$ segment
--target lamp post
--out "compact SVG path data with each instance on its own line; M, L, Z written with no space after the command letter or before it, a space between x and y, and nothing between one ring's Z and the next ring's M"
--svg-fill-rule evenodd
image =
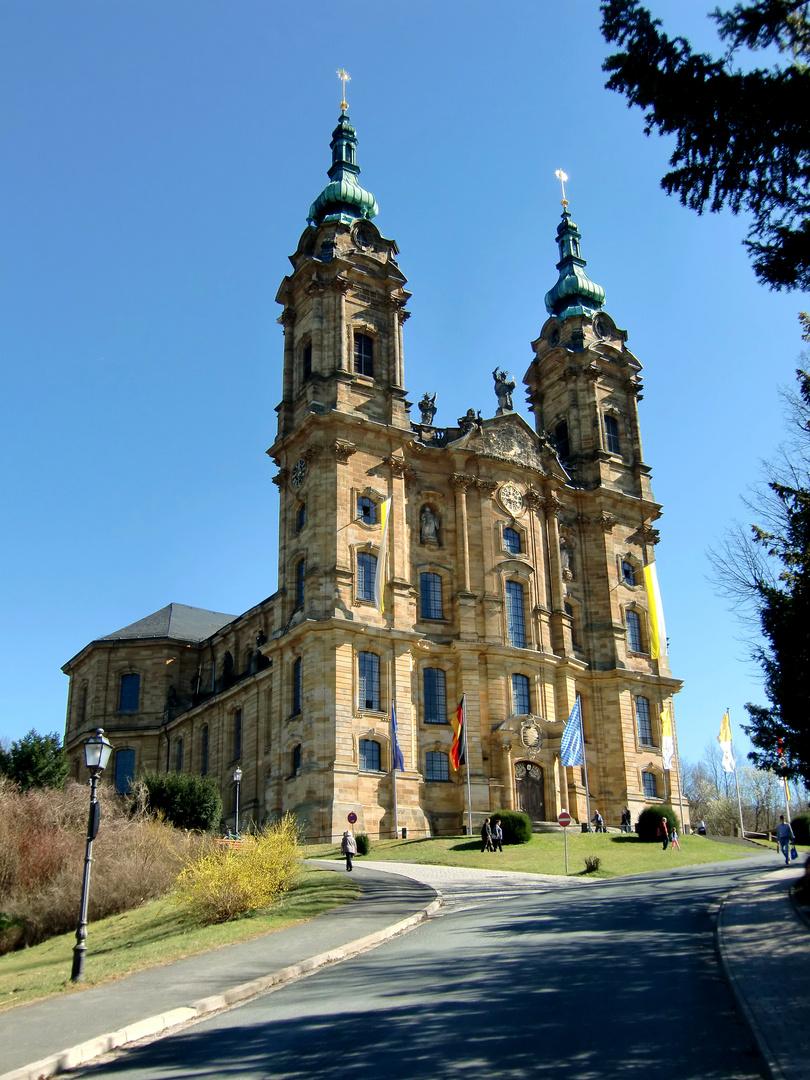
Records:
M78 982L84 980L84 964L86 949L89 882L92 859L92 844L98 833L100 814L100 808L97 798L97 788L99 777L108 763L112 747L101 728L97 728L94 734L87 739L84 748L86 765L91 773L89 783L91 790L84 869L81 898L79 922L77 928L72 967L71 982Z
M239 801L240 785L242 777L242 770L237 766L233 773L233 780L236 786L235 803L235 833L237 840L239 837Z

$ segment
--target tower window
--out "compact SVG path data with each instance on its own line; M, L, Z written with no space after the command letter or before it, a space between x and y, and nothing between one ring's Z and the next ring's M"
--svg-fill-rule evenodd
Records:
M520 715L531 713L530 687L530 682L528 677L522 674L515 673L512 676L513 713Z
M200 773L204 776L208 774L209 762L209 729L207 725L202 731L201 759L200 768Z
M635 576L635 570L632 564L626 561L622 561L621 566L621 571L622 581L626 584L634 587L636 583Z
M306 523L306 503L301 503L298 507L296 517L296 532L300 534Z
M357 518L363 523L367 525L374 525L377 521L377 505L370 497L362 496L357 499Z
M375 582L377 567L377 556L367 552L359 552L357 556L357 571L358 575L357 588L358 599L364 601L375 601Z
M449 758L448 754L441 752L429 752L426 753L426 762L425 777L426 781L449 781Z
M380 711L380 684L379 655L368 652L360 652L358 659L358 696L360 709L374 711Z
M641 621L638 613L629 609L626 613L626 621L628 648L634 652L642 652Z
M233 759L236 760L240 759L242 755L242 709L236 709L234 713L233 732Z
M119 711L124 712L137 712L139 708L140 675L133 673L123 674L121 679L120 690Z
M421 573L420 578L421 612L422 619L443 619L442 595L442 581L440 575L433 573Z
M291 776L296 777L300 771L301 767L302 750L300 743L298 744L292 749L291 758Z
M444 670L436 668L425 668L423 672L424 702L424 723L447 724L446 686L446 674Z
M115 763L115 790L117 794L126 794L130 792L135 773L135 751L131 749L116 750Z
M294 661L292 669L292 715L300 715L302 707L302 662L300 657Z
M506 581L506 590L507 633L509 644L514 647L524 648L526 644L524 606L524 591L522 585L513 581Z
M304 347L302 359L302 379L304 383L310 381L312 373L312 346L310 342Z
M658 798L656 777L652 772L642 772L642 785L644 796L648 799L653 799Z
M503 546L505 550L512 554L517 554L521 553L521 538L519 533L515 530L511 528L503 528Z
M635 696L635 704L638 736L638 740L641 745L650 746L654 745L653 740L649 700L645 697L641 696Z
M619 432L619 423L615 416L609 415L605 417L605 429L607 450L611 453L621 455L621 444Z
M354 334L354 370L356 374L367 376L373 378L374 374L373 366L373 339L367 335L363 334Z
M380 743L373 740L360 739L359 744L359 767L361 771L370 771L377 772L381 771L381 750Z
M296 610L303 607L305 598L305 581L306 563L303 558L297 563L296 570L295 604Z
M561 460L567 459L570 455L570 445L567 421L561 421L554 429L553 435L558 454Z

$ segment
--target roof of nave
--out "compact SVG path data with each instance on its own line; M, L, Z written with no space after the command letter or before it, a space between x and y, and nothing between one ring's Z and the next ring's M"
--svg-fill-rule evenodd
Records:
M160 638L169 638L187 641L203 641L234 620L237 616L221 613L175 603L171 603L158 611L125 627L97 640L107 641L114 640L130 640Z

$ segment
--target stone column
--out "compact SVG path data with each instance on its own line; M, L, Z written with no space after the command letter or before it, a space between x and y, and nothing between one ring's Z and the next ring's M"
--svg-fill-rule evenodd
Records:
M457 594L459 614L459 633L462 640L477 640L476 621L476 598L470 588L470 574L469 543L466 498L466 490L469 484L475 481L473 476L455 472L450 478L450 482L455 491L455 502L458 548L458 563L461 570L461 588Z
M559 655L566 655L566 644L563 625L564 601L562 582L562 567L560 555L560 540L558 516L564 505L556 498L556 493L552 490L543 501L546 518L546 542L549 555L551 602L552 615L550 620L552 637L552 650Z
M409 546L406 534L407 523L406 512L405 478L409 468L408 462L403 458L392 455L383 462L391 469L391 479L389 485L389 493L391 500L388 534L389 568L388 579L391 583L391 608L390 613L391 625L395 625L407 616L407 612L402 605L407 602L407 592L410 588L410 571L408 561Z

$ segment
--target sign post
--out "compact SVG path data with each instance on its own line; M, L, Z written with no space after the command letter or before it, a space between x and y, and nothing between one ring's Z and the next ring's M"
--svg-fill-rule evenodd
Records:
M567 810L562 810L558 816L558 823L563 828L564 838L565 860L565 869L566 877L568 874L568 858L567 835L567 829L571 822L571 816Z
M354 825L357 821L357 815L353 811L348 814L348 821L350 825Z

